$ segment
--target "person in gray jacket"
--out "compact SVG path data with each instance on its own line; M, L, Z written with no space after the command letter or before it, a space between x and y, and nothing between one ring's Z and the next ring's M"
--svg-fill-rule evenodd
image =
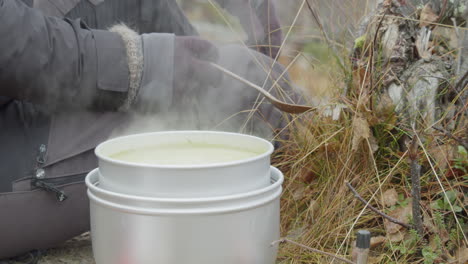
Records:
M169 115L187 107L189 114L194 111L189 102L198 97L197 106L210 105L200 112L217 123L227 116L253 108L258 95L209 66L209 62L216 62L260 85L269 75L269 69L273 65L273 75L279 75L284 69L264 55L240 46L217 47L210 42L200 38L174 0L22 0L0 0L0 135L0 259L16 256L31 250L48 248L89 230L89 209L83 180L85 175L98 165L93 149L117 130L127 127L136 113L148 116ZM261 44L268 40L276 47L281 41L281 34L272 3L267 0L250 1L240 0L240 5L246 5L258 14L250 31L246 21L242 21L250 38ZM264 103L254 115L273 128L282 127L281 113ZM247 16L246 9L232 4L235 1L217 0L222 6L241 17ZM261 46L260 51L275 57L278 49ZM280 82L283 89L287 89L288 82Z

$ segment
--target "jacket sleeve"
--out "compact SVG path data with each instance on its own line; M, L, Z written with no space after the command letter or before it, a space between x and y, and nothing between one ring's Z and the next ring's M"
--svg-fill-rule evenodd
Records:
M102 109L116 109L126 99L129 83L129 72L124 43L118 34L102 30L91 30L78 20L71 20L45 16L39 11L28 7L19 1L15 0L0 0L0 35L2 40L0 44L0 96L5 96L38 104L47 105L53 109L62 108L81 108L98 107Z

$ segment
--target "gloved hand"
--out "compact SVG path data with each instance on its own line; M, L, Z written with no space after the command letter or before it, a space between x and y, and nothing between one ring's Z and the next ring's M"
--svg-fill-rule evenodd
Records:
M246 85L242 82L227 75L223 75L222 83L215 89L211 89L200 102L197 107L197 111L201 121L208 122L202 127L203 129L215 127L218 129L230 131L242 131L265 136L271 133L271 129L283 128L285 124L283 118L283 113L277 109L256 90ZM289 103L302 103L300 100L300 95L289 78L288 74L283 66L273 61L270 57L239 45L227 45L219 47L219 57L218 64L255 84L262 86L279 99ZM273 83L278 80L277 84L270 90Z
M276 15L275 8L272 0L216 0L220 5L233 15L238 17L241 24L249 37L248 44L256 46L256 50L274 59L277 55L282 41L282 33L280 27L279 21Z
M138 93L138 97L136 103L138 110L144 112L155 112L163 110L167 110L172 106L176 107L185 103L187 98L201 97L209 90L215 88L222 78L222 73L213 69L209 64L210 61L216 61L218 58L218 52L216 47L208 41L194 36L175 36L171 34L155 33L142 35L142 43L143 51L142 55L144 62L141 84Z
M211 42L194 36L175 36L174 47L174 66L173 97L188 96L194 94L199 95L208 89L212 89L218 85L222 78L222 73L214 69L209 65L209 61L214 62L218 60L218 50Z

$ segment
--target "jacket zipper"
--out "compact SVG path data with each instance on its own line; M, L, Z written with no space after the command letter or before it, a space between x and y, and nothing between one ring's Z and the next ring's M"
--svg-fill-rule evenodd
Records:
M68 197L65 192L57 188L56 186L75 182L84 181L85 177L86 177L86 173L82 174L55 178L49 178L43 179L33 178L31 182L32 186L42 189L46 191L54 193L58 201L62 202L63 201L67 199Z
M58 201L61 202L65 201L68 197L65 193L65 192L57 188L53 185L43 180L37 179L33 179L32 181L32 185L39 188L44 190L50 192L54 193Z
M39 147L39 151L38 155L36 159L36 166L35 177L32 178L31 183L32 186L42 189L48 192L55 194L57 201L61 202L65 201L68 197L65 192L57 188L56 185L84 179L83 175L70 176L58 178L54 178L46 179L45 171L43 167L46 161L47 148L45 144L41 144Z

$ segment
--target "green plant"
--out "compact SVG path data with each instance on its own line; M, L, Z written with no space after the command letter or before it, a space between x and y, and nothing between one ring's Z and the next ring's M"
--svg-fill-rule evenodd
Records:
M433 214L434 223L435 223L438 229L446 229L446 227L443 216L440 211L434 211Z
M466 149L462 146L459 145L457 150L458 150L459 157L458 157L454 160L454 164L453 167L462 171L465 173L468 173L467 169L468 165L468 153ZM466 176L463 178L465 179L468 177Z
M457 200L456 199L457 195L456 191L452 190L445 192L445 194L442 194L442 198L438 199L430 204L432 209L447 211L448 211L452 210L450 204L452 204L454 212L461 212L463 209L459 206L455 204Z
M354 40L354 49L361 49L363 48L366 41L366 39L367 35L365 34L359 37Z
M420 240L420 237L416 230L413 229L409 231L409 238L401 241L401 243L393 247L394 251L398 251L403 255L410 255L415 253L417 248L417 244Z
M456 248L460 247L461 244L460 243L463 236L462 231L461 232L458 228L454 227L455 228L451 228L449 234L449 239L447 247L448 250L452 250ZM459 221L462 228L460 229L465 230L466 230L467 226L463 218L460 218Z
M435 260L439 257L437 253L433 251L427 246L422 249L422 254L424 258L424 264L433 264Z
M331 62L330 57L331 53L327 45L322 43L316 42L311 42L304 45L303 50L304 53L311 55L316 59L322 63L329 63Z

